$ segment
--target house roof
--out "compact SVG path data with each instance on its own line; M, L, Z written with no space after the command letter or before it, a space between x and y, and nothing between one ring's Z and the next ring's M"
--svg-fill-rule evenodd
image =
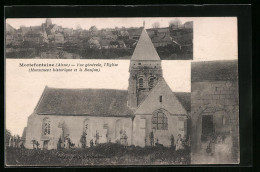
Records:
M133 54L131 60L160 60L160 58L156 50L155 49L153 44L145 29L144 28L137 44Z
M210 61L196 62L192 62L191 65L191 81L193 82L212 81L233 81L238 80L238 61L236 60L225 60L221 61Z
M30 30L24 34L27 35L31 35L29 34L38 35L42 35L44 34L40 31L36 30Z
M84 115L107 116L131 116L133 113L133 111L127 107L127 90L98 89L66 89L52 88L46 87L40 100L38 104L35 109L35 112L40 115L73 115Z
M84 115L109 116L124 116L128 117L133 115L135 113L127 105L127 101L128 97L127 90L98 89L65 89L45 87L45 89L35 109L35 113L41 115L60 115L77 116ZM176 92L175 94L179 101L187 111L190 111L190 93Z
M40 32L44 31L43 30L42 26L30 26L30 30Z
M142 32L142 29L140 28L134 28L130 29L127 29L127 32L130 34L128 35L135 36L140 36Z
M160 34L157 36L153 36L152 38L152 42L155 43L168 42L172 42L172 40L170 36L165 33L164 34Z
M186 111L190 112L191 110L191 93L189 92L173 92L183 106L186 110Z

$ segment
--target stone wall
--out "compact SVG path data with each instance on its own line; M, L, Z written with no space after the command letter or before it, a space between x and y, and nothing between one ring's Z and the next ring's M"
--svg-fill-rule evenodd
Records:
M201 144L202 124L202 115L213 115L214 119L213 122L215 127L220 125L220 121L217 117L217 114L221 114L227 116L228 122L228 126L230 133L232 141L232 153L233 159L239 159L239 112L238 81L205 81L201 82L192 82L191 85L191 145L192 155L202 150ZM217 129L216 128L216 132L221 132L221 128ZM222 129L225 130L225 128Z
M61 125L65 126L64 127L64 136L69 135L71 140L75 145L75 147L81 147L80 139L83 132L84 125L84 121L88 121L89 128L87 132L87 146L90 146L89 142L92 138L95 142L95 135L97 130L101 136L99 140L100 143L106 143L108 138L113 142L120 140L120 130L125 130L128 137L128 144L131 145L132 135L132 118L128 117L106 117L84 116L68 116L46 115L41 115L33 114L29 116L27 126L26 140L25 147L30 149L34 148L31 142L33 139L37 140L40 144L39 148L43 148L42 124L44 118L49 117L51 126L50 133L50 137L49 135L50 140L48 145L48 149L56 149L58 141L62 133ZM105 124L108 127L104 127ZM108 136L106 137L107 132Z

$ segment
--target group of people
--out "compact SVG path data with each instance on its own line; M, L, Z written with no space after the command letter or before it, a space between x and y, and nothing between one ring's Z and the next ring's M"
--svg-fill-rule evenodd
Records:
M122 131L124 130L120 131L120 142L119 140L120 144L121 144L125 147L129 146L128 145L128 140L127 142L128 137L127 136L126 131ZM90 139L89 143L90 147L94 147L92 146L97 145L100 143L100 137L102 137L97 130L96 133L94 137L96 139ZM82 149L83 148L86 148L87 140L87 133L83 133L83 135L82 135L80 140L81 144ZM108 133L107 135L106 133L107 143L110 143L111 141L112 140L108 137Z
M224 144L226 139L226 137L223 133L222 135L218 134L220 135L212 135L208 137L208 141L207 145L206 152L208 155L213 155L215 152L215 148L216 144Z
M69 136L70 135L66 135L62 140L61 136L58 141L57 148L59 149L63 148L68 149L72 148L72 147L76 145L74 144L73 144Z
M185 149L185 145L188 146L189 146L189 139L185 137L183 139L181 135L182 134L178 134L178 137L175 144L175 140L174 137L175 136L171 135L171 147L174 147L175 145L175 150L183 150ZM155 139L153 131L152 131L149 136L150 140L150 146L154 147L153 146L161 145L160 143L159 145L159 140L160 139L156 138L156 144L154 141ZM146 143L146 138L145 141Z

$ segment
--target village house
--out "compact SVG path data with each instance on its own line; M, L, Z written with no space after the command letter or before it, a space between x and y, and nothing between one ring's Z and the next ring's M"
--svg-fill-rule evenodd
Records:
M71 36L73 33L73 29L71 28L63 28L63 34L66 36Z
M177 138L179 134L184 138L188 138L187 121L189 117L190 93L185 93L186 96L181 97L183 94L172 92L164 78L160 59L145 29L143 29L139 40L132 56L129 69L130 74L128 90L98 89L72 89L50 88L46 86L39 101L32 114L28 117L25 147L31 149L33 148L32 140L39 143L39 148L44 149L56 149L62 147L69 148L70 146L77 147L83 147L95 145L108 142L119 143L126 145L147 146L152 146L156 143L161 144L168 147L172 145L172 138Z
M142 30L142 28L129 28L131 29L127 29L127 31L129 34L129 39L133 39L138 40L140 37Z
M5 34L6 32L5 37L6 45L8 45L14 43L16 39L15 38L17 34L16 35L17 32L12 26L7 23L6 24L6 30Z
M119 34L121 36L119 37L125 38L129 38L129 34L127 30L121 30Z
M29 30L29 31L25 33L24 37L24 41L26 41L34 43L40 43L47 42L48 40L48 38L46 32L39 30Z
M229 61L219 61L197 62L192 62L191 67L191 134L191 141L192 163L214 163L207 158L202 158L207 156L206 150L210 143L214 142L214 148L211 144L211 148L213 152L213 157L215 157L215 163L237 163L239 156L239 109L238 86L238 64L237 60L233 60Z
M118 42L118 48L126 48L126 46L124 42L125 41L120 40L116 41Z
M151 35L151 39L155 47L159 47L163 46L170 45L173 43L172 38L170 36L169 31L167 32L162 33L158 33L157 29L152 37Z
M50 29L51 34L60 33L63 31L62 27L55 24L51 26Z
M177 42L183 46L191 45L192 44L193 36L193 22L191 21L192 22L187 22L182 25L182 26L175 29L172 29L170 33L171 37Z
M91 36L98 36L99 32L96 26L91 26L89 30Z
M59 43L63 44L65 42L64 35L60 33L56 33L55 35L54 33L54 41L55 43Z
M102 39L115 40L116 40L118 36L115 34L114 35L112 31L110 31L103 30L100 32L101 34Z
M110 40L104 39L102 39L101 42L101 47L104 49L109 49L110 47Z
M100 40L100 38L95 36L92 36L88 41L90 47L89 48L101 49Z

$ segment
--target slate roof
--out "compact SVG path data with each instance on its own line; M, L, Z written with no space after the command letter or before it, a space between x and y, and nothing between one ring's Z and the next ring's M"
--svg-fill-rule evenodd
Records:
M172 42L172 40L170 36L168 35L166 35L166 33L162 35L154 36L152 38L152 42L155 43L161 43L168 42Z
M225 60L221 61L212 61L196 62L192 62L191 65L191 81L193 82L212 81L234 81L238 80L238 61L236 60Z
M132 29L127 29L127 33L128 32L130 36L137 36L141 35L142 32L142 28L134 28Z
M189 92L174 92L175 95L186 110L186 111L190 112L191 110L191 93Z
M46 87L35 109L35 113L41 115L58 115L79 116L83 115L108 116L108 117L113 116L123 116L130 117L135 113L127 106L127 101L128 97L127 90L98 89L66 89L54 88ZM190 111L190 93L175 92L174 93L180 102L187 111Z
M84 115L107 116L130 116L133 114L132 110L128 108L127 103L127 98L128 98L126 90L99 89L66 89L52 88L46 87L40 100L38 104L35 109L35 112L40 115L47 115L45 114L54 115Z
M160 60L160 58L156 50L155 49L153 44L145 29L144 28L137 44L133 54L131 60Z

